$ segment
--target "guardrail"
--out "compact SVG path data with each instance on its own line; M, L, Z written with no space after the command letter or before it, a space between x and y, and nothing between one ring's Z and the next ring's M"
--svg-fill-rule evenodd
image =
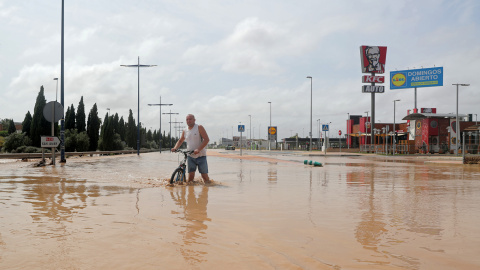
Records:
M132 154L136 154L138 150L118 150L116 151L99 151L77 152L65 152L65 157L67 158L73 156L84 156L91 155L89 156L98 155L111 155ZM31 159L42 158L42 153L8 153L4 154L0 154L0 159ZM139 151L142 153L155 152L160 150L157 149L143 149ZM51 158L51 153L45 153L45 158ZM59 158L59 152L56 152L56 157Z

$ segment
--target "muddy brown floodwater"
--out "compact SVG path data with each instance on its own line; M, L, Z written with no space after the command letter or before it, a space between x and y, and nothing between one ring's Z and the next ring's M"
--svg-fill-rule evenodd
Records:
M243 152L251 156L239 157L238 151L209 150L209 168L214 184L167 187L164 183L178 163L178 155L166 152L108 157L69 158L65 165L33 167L31 162L0 161L0 269L480 269L480 166L426 163L418 158L348 156L306 157L298 153L278 152ZM324 167L313 167L302 163L306 159L323 163Z

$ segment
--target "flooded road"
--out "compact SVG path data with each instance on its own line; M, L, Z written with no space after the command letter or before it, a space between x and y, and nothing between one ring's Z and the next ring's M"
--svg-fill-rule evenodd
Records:
M240 158L237 151L209 151L209 172L215 184L167 187L164 182L178 164L178 155L166 152L108 157L69 158L66 164L36 168L27 162L0 162L0 269L480 269L480 253L480 165L426 164L422 159L351 156L340 157L330 156L307 157L297 154L243 152L252 155ZM305 159L324 163L324 168L302 164Z

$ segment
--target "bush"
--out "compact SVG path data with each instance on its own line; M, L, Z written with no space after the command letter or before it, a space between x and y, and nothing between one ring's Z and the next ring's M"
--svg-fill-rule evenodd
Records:
M40 153L42 152L41 148L39 148L31 146L25 146L25 145L17 148L17 149L11 152L20 153Z
M31 140L23 133L22 134L18 133L12 133L12 134L5 138L5 141L2 149L6 152L11 152L22 146L26 146L31 144Z
M90 140L86 131L82 131L84 132L79 133L76 138L76 151L81 152L83 152L88 151L90 144Z
M69 129L65 131L65 151L70 152L76 152L74 151L81 152L88 151L90 143L90 140L86 132L87 131L84 131L80 133L77 132L77 129Z

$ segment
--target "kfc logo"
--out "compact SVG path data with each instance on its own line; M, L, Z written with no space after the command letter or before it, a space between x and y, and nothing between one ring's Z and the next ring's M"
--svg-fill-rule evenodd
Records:
M362 73L378 73L380 74L385 72L386 54L387 50L387 46L361 46L360 49L361 53Z
M362 82L365 83L384 83L385 81L385 80L384 76L376 76L364 75L362 78Z

